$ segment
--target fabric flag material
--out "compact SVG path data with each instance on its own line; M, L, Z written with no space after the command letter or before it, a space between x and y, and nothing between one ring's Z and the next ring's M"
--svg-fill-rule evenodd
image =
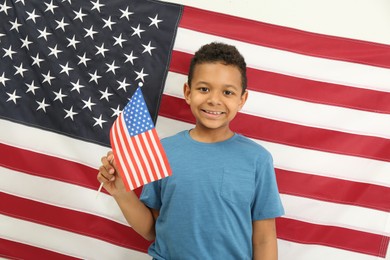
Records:
M92 108L109 109L118 107L112 101L115 96L128 97L136 90L127 85L127 92L123 93L123 87L107 101L104 97L99 100L106 87L115 89L121 86L118 81L133 85L141 80L135 71L144 76L145 89L159 84L164 87L156 128L161 138L192 127L194 120L184 100L182 90L191 57L201 45L213 41L221 41L236 45L246 59L248 66L248 101L233 123L234 130L247 136L267 148L274 157L277 179L286 214L277 220L279 259L319 260L336 259L372 260L389 259L390 209L390 45L314 33L196 8L149 1L112 1L120 6L110 16L107 12L108 2L98 1L85 2L77 1L36 1L14 1L5 0L0 2L0 60L0 111L2 115L0 122L0 178L7 181L0 181L0 255L10 258L29 258L34 257L62 259L151 259L145 253L149 244L136 234L127 224L111 197L104 193L95 201L97 168L100 158L110 149L84 137L83 126L94 124L100 113L78 121L73 134L50 130L50 123L43 122L41 127L29 121L40 116L51 95L51 104L59 103L61 94L57 84L49 84L50 77L60 74L62 82L66 75L75 76L77 67L71 64L81 62L77 73L85 72L83 57L90 58L86 65L101 64L103 68L91 68L84 77L70 79L67 95L81 93L88 87L100 90L95 98L91 97ZM61 62L55 73L43 66L50 60L56 61L55 43L48 46L45 57L32 49L33 36L42 48L46 45L45 34L49 40L56 36L56 27L62 32L62 23L67 23L66 30L79 30L74 39L81 42L77 36L108 34L111 23L115 39L111 38L111 45L117 47L135 41L139 44L153 47L150 65L139 65L151 55L141 47L131 55L132 48L118 52L127 54L120 63L107 60L109 52L100 55L109 44L88 42L90 47L79 53L72 63ZM70 112L84 106L87 96L66 106L49 116L60 119L54 126L63 128L71 123ZM24 83L10 84L29 75L27 63L38 69L38 63L47 70L40 71L32 84L32 77ZM15 45L9 43L5 33L24 33L27 27L34 33L22 35ZM57 50L73 49L73 36L72 32L61 44L57 43ZM100 76L113 74L112 69L116 72L113 83L102 86ZM169 69L167 77L153 74L157 68ZM121 34L115 29L123 22L130 32ZM119 74L118 64L138 66L125 69L124 74ZM34 99L43 89L34 89L39 82L49 97L40 96ZM20 53L31 53L24 62L15 58ZM64 18L54 18L51 9L56 13L67 12ZM90 130L100 136L108 134L99 132L100 124ZM21 111L18 119L2 113L15 113ZM47 17L50 27L38 26ZM33 103L32 112L26 107L21 108L22 104ZM149 38L162 30L170 30L155 38ZM169 43L160 49L160 45L168 38ZM102 124L103 128L110 125L113 120ZM88 16L97 19L87 23ZM103 119L111 118L109 112Z
M133 190L145 184L170 176L172 173L169 163L149 113L140 86L133 95L121 114L114 123L110 132L110 138L113 151L123 181L127 190Z

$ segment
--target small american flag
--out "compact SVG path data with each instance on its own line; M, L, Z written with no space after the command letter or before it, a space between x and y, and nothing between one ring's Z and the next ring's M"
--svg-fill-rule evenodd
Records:
M118 164L120 174L127 190L132 190L143 185L171 175L171 170L164 150L159 139L152 120L147 107L140 86L136 91L120 115L116 120L113 125L110 132L110 139L113 150L114 156Z

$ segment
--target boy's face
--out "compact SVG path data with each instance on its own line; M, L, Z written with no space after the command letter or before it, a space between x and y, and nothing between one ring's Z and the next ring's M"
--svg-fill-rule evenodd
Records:
M221 130L221 133L226 133L226 130L230 130L229 125L230 121L235 117L238 111L242 108L246 101L247 97L247 91L242 96L242 81L240 72L237 67L220 63L205 63L196 65L190 87L186 83L184 89L184 93L187 104L189 104L192 112L196 119L196 127L205 130Z

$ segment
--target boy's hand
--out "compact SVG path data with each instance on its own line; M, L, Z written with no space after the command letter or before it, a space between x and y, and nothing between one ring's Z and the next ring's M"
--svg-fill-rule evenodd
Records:
M118 172L112 151L111 151L107 153L107 155L102 157L101 160L102 164L99 168L99 172L97 176L98 181L103 184L103 186L110 194L114 196L118 194L118 193L125 192L125 187L121 178Z

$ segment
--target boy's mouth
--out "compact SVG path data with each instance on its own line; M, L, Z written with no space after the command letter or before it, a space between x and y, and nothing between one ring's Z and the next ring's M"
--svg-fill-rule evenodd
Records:
M202 111L208 114L215 115L220 115L225 113L223 112L218 111L214 111L206 110L202 109Z

